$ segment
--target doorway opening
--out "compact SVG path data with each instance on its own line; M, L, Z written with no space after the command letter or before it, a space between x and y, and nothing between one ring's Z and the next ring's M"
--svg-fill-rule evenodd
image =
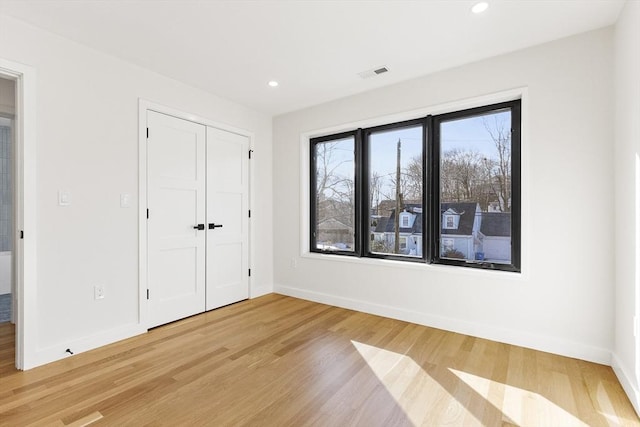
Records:
M16 93L16 80L0 77L0 324L8 322L15 323L15 313L16 288L13 250L15 231L14 214L15 210L14 185L15 180L14 176L15 166L14 154L15 140Z
M0 58L0 116L4 119L2 124L9 136L8 141L9 146L5 161L0 163L8 179L3 195L8 203L2 202L0 208L5 212L1 217L9 236L3 252L10 252L10 256L5 255L11 270L10 288L11 322L0 323L0 341L14 334L15 339L10 347L5 344L4 348L13 350L15 368L22 370L31 368L43 363L37 357L37 336L34 331L37 320L36 254L36 186L35 93L35 69L29 66ZM10 367L10 361L6 364L0 363L0 369ZM11 357L8 352L2 352L3 357Z

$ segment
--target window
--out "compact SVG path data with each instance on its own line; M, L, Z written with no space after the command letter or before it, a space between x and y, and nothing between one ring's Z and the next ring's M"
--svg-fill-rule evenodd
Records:
M404 251L407 247L407 237L405 236L399 238L400 245L400 249Z
M441 239L442 245L442 251L445 252L450 252L455 250L454 243L454 239L448 238L443 238Z
M436 196L438 200L435 207L439 217L443 214L445 222L434 232L441 241L453 239L453 248L443 244L434 251L434 261L462 265L475 264L488 265L499 269L515 270L519 269L520 171L520 114L519 101L436 116L433 121L434 144L434 160L438 169Z
M379 220L371 232L385 233L386 239L372 242L366 250L371 256L417 257L417 253L411 254L406 245L406 237L415 232L422 233L421 223L411 222L413 216L422 213L424 176L422 164L424 148L424 120L415 120L363 130L364 159L363 165L367 175L366 181L368 185L365 190L367 207ZM419 231L414 229L420 225ZM421 247L419 256L423 254Z
M311 171L315 171L311 179L313 196L312 205L312 245L314 250L351 253L355 251L355 205L355 134L343 134L314 141L312 148L311 163Z
M401 220L400 223L401 223L400 227L403 228L408 228L410 225L410 214L405 213L401 213L400 216Z
M443 225L443 229L457 229L457 228L459 221L459 215L456 213L449 213L445 212L444 217Z
M520 272L520 100L507 102L396 123L311 139L311 251L363 257L388 258L416 262L437 263Z

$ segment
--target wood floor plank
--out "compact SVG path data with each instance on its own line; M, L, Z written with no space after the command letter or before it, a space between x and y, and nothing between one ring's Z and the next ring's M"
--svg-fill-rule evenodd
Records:
M599 426L616 425L640 427L640 422L610 367L298 299L273 294L229 306L153 329L149 333L25 372L14 370L14 327L9 324L0 324L0 425L15 426L101 426L189 425L346 426L546 426L553 425Z

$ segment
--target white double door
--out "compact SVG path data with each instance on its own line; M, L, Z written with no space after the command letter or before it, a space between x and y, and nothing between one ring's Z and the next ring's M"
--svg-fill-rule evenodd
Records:
M248 187L249 171L248 158L249 142L247 137L152 111L147 111L147 205L148 209L147 230L147 260L149 327L157 326L248 298L249 294L248 246L249 234Z

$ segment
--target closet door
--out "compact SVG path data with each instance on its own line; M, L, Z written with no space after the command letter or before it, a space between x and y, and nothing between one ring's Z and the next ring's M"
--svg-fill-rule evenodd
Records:
M147 223L149 314L149 328L203 312L205 308L205 249L206 227L205 223L206 145L206 130L205 126L148 110L147 115L148 134L147 145L148 177L147 175L149 217Z
M248 157L249 141L247 137L213 128L207 126L207 258L206 281L206 309L209 310L249 298L248 261L249 213L248 209L249 169Z

